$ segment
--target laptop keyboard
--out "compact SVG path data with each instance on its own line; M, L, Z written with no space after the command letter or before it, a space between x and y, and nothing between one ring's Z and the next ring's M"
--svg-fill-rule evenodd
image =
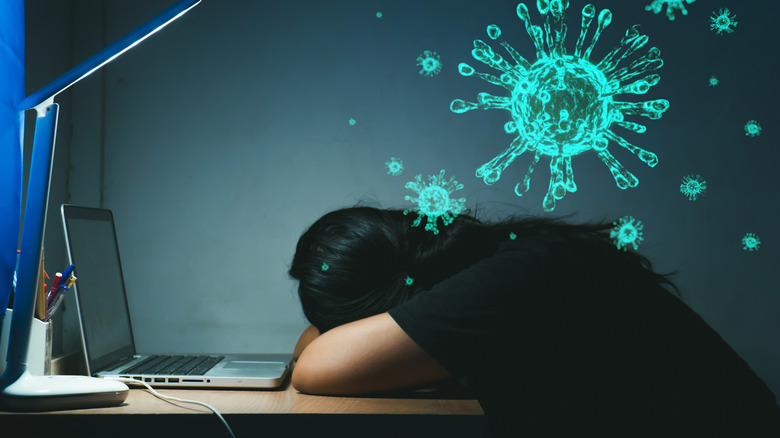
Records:
M122 374L172 375L204 375L224 358L224 356L196 355L153 355L141 362L119 371Z

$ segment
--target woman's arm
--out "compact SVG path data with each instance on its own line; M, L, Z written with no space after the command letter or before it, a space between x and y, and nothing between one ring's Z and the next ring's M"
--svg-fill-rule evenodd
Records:
M303 351L313 340L317 338L320 334L319 330L314 326L309 326L302 334L296 344L293 355L293 360L297 361Z
M451 375L405 334L388 313L383 313L337 327L311 340L300 355L293 371L292 384L299 392L327 395L351 395L384 392L413 388L447 379Z

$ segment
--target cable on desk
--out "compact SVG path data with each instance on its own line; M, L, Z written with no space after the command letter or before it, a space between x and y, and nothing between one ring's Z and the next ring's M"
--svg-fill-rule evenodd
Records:
M159 398L172 400L181 402L197 404L204 406L214 412L222 422L227 429L231 437L231 438L235 438L235 435L225 419L216 409L207 403L195 400L185 399L173 396L164 395L158 392L145 382L133 379L115 377L111 377L109 379L121 381L127 384L132 384L141 385L145 387L154 395Z

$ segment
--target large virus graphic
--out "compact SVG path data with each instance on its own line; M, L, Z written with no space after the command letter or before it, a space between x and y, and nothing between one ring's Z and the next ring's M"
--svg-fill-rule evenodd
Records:
M761 242L757 235L754 233L748 233L742 238L743 250L751 252L759 249Z
M574 54L568 54L564 45L567 29L565 14L569 2L565 0L538 0L537 6L545 21L544 28L532 24L527 7L521 2L516 10L536 48L536 61L531 63L505 41L498 42L510 55L514 64L505 59L482 40L475 40L472 55L475 59L499 71L501 76L476 72L471 66L462 62L458 68L462 76L476 75L488 82L506 88L507 96L496 96L483 92L478 94L477 103L454 99L449 107L454 113L462 113L476 109L500 109L509 111L512 120L504 125L505 133L517 135L506 151L477 169L476 175L489 185L495 183L509 164L526 151L535 154L523 181L515 186L515 193L519 196L530 189L530 178L535 166L543 156L550 159L550 182L543 204L545 211L552 211L565 194L577 190L573 175L572 158L588 151L594 151L609 169L620 189L637 186L639 180L621 165L607 148L611 140L634 154L652 168L658 163L657 156L632 144L612 131L613 124L639 134L646 131L646 126L625 120L625 116L636 115L658 120L669 107L669 102L662 99L634 102L620 100L619 95L625 94L642 95L660 81L660 75L647 73L661 67L660 50L654 47L627 66L619 68L618 64L646 45L649 38L637 32L638 25L629 28L621 42L600 61L593 63L589 58L602 31L611 23L612 13L606 8L599 13L597 27L590 43L585 45L586 34L597 11L592 4L583 7L581 27ZM488 26L488 36L495 39L500 33L496 26Z
M675 10L680 10L683 15L687 15L688 13L685 7L685 3L690 4L696 1L694 0L653 0L651 4L648 5L644 8L648 11L652 11L657 15L663 8L665 4L666 8L666 14L669 20L672 21L676 19L674 14Z
M617 248L626 251L628 245L632 245L635 251L637 250L640 243L644 240L642 231L644 227L640 221L636 221L632 216L625 216L612 223L614 226L610 233L610 238L612 238Z
M417 63L415 64L421 68L419 73L427 77L431 77L438 74L442 68L442 63L440 57L436 52L426 50L416 58Z
M698 196L704 194L707 188L706 181L702 179L700 175L689 175L683 178L681 183L680 188L681 193L688 197L689 200L694 201L696 200Z
M391 157L385 164L386 168L388 169L387 174L397 176L403 173L404 168L403 163L400 159L395 157Z
M761 124L755 120L750 120L744 125L745 135L748 136L755 137L760 135L762 130Z
M417 175L414 181L407 182L405 187L416 192L418 197L405 196L406 200L418 204L415 208L405 210L404 215L415 212L419 215L412 223L412 227L419 226L423 217L427 218L425 229L436 234L440 233L437 227L437 219L441 218L444 227L449 224L465 209L465 198L454 199L449 196L454 192L463 188L463 184L459 184L452 176L447 182L444 177L445 170L441 170L438 175L429 175L427 181L423 181L422 175Z
M733 33L735 28L737 27L736 15L730 15L730 12L728 8L722 8L717 13L713 11L713 14L710 18L710 26L711 30L715 31L717 35L721 35L724 33Z

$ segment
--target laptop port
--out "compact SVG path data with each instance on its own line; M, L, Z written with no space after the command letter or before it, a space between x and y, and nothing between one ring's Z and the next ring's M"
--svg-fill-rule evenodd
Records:
M148 382L152 382L152 378L147 378L149 377L143 379L145 380L143 381Z
M143 379L139 376L133 376L134 379L137 380L141 381Z
M165 378L154 378L154 382L156 383L160 382L158 383L165 383Z
M170 383L178 383L179 381L179 379L177 378L169 378L168 381Z

